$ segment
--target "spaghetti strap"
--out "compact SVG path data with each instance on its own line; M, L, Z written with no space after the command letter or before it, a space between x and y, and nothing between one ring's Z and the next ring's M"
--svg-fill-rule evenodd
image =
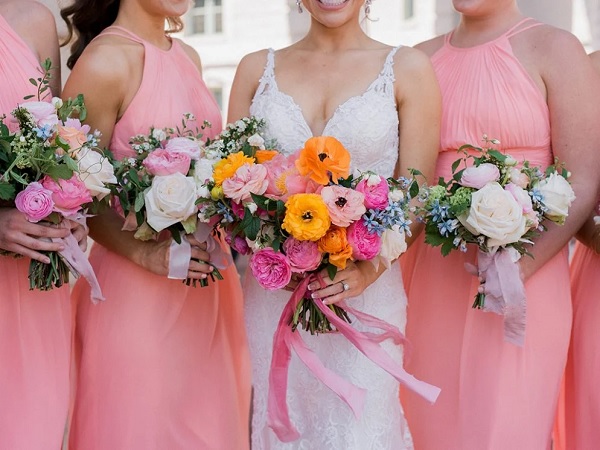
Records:
M510 38L522 32L538 26L543 25L543 23L536 20L530 17L527 17L519 22L505 33L506 38ZM526 26L520 27L525 24L527 24Z
M146 42L132 32L123 27L115 25L112 25L103 30L99 35L94 38L94 40L99 37L108 35L119 36L136 42L145 46Z
M259 81L259 85L255 93L255 97L263 93L267 86L275 84L274 63L274 49L269 47L267 54L267 61L265 65L264 71Z

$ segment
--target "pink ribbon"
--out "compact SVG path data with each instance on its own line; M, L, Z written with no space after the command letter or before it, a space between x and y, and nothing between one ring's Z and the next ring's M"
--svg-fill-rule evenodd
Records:
M504 316L504 337L506 341L522 347L524 343L526 323L526 295L518 264L514 262L510 251L500 249L493 254L479 251L478 256L478 267L474 268L471 264L466 264L467 270L471 273L477 274L484 279L484 286L485 300L483 311L490 312Z
M208 245L206 250L210 255L210 264L219 269L225 269L232 263L232 259L230 255L222 249L221 245L212 235L212 227L204 223L198 223L197 228L193 235L201 243L205 242ZM170 246L169 269L168 278L173 279L180 279L182 280L187 278L191 255L191 245L183 235L180 244L172 240Z
M54 243L63 243L64 249L58 252L69 267L74 276L77 278L82 275L91 287L90 298L94 304L105 299L94 271L86 255L81 249L77 241L73 235L69 234L66 238L51 238ZM79 214L67 218L70 220L78 223L87 228L85 216Z
M280 441L289 442L299 439L300 435L290 420L286 398L289 366L291 358L292 347L300 359L315 376L335 393L350 407L356 417L360 416L364 404L366 392L325 367L313 351L306 346L299 332L292 331L290 322L296 308L306 292L308 284L316 278L312 276L302 280L285 306L280 318L274 337L272 358L269 376L268 409L268 423ZM319 300L313 302L344 337L373 362L388 372L398 381L433 404L440 393L440 389L419 380L409 374L388 355L379 345L384 339L391 339L397 344L407 342L398 328L377 318L344 306L347 312L351 313L363 324L380 329L385 332L378 334L358 331L337 316L329 307Z

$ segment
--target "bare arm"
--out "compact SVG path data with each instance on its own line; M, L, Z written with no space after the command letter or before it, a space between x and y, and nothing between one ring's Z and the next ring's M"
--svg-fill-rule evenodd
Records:
M266 60L267 51L263 50L258 52L247 55L243 58L238 66L231 90L228 111L228 115L227 122L231 123L239 119L250 115L249 109L254 95L258 86Z
M568 33L554 29L548 31L539 30L542 34L536 48L539 59L540 73L548 92L548 104L550 111L552 147L554 155L559 161L563 162L572 174L570 181L577 197L572 206L564 226L548 225L548 231L542 234L531 251L535 258L522 258L521 267L526 280L566 245L572 236L580 229L592 210L597 200L600 163L598 148L600 140L600 128L597 123L597 106L600 102L600 78L595 72L580 43Z

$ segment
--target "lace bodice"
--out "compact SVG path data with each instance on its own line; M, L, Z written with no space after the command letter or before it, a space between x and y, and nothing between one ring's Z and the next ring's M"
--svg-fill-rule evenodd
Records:
M352 169L371 170L383 176L392 176L398 159L398 114L394 94L394 82L393 59L398 47L390 51L380 73L363 94L352 97L339 105L326 125L322 135L336 136L352 154ZM265 69L250 108L250 114L265 119L267 123L264 134L266 138L276 140L280 150L288 154L302 148L306 140L313 136L300 107L291 96L279 90L275 76L275 52L269 48Z

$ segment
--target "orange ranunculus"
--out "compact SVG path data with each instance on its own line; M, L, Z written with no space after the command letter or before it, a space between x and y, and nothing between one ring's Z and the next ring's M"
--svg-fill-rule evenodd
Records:
M307 175L314 181L325 186L330 180L337 184L338 178L345 178L349 176L350 164L350 154L338 140L329 136L312 137L305 143L305 147L300 152L296 165L301 175Z
M321 252L329 254L329 262L340 269L345 269L347 260L351 258L352 254L352 248L349 244L346 237L346 229L332 225L323 237L318 242L318 247Z
M269 161L279 154L279 152L275 150L257 150L255 154L256 162L260 164L262 164L267 161Z
M291 195L286 203L286 213L281 227L296 239L302 241L317 241L326 233L330 226L330 220L328 211L326 206L320 195L316 194L300 194Z
M213 177L217 185L221 185L224 180L233 177L238 168L245 164L254 164L254 158L244 155L243 152L231 153L227 158L226 158L215 164L213 171Z

